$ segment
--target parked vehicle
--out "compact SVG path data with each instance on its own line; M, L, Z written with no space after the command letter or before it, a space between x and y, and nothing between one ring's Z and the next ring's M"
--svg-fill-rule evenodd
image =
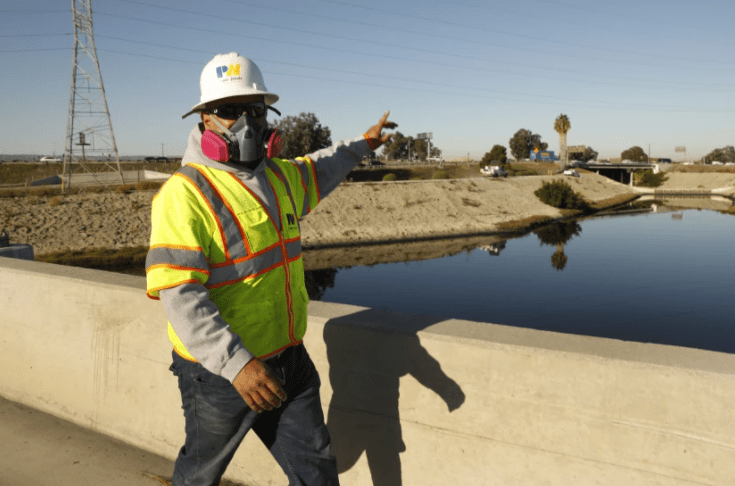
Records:
M571 169L566 169L568 170L564 170L563 173L565 175L576 177L581 177L578 171Z
M484 167L480 171L482 175L494 177L508 177L508 172L500 166L489 165Z
M55 157L41 157L39 161L39 162L44 163L58 163L62 162L62 160Z

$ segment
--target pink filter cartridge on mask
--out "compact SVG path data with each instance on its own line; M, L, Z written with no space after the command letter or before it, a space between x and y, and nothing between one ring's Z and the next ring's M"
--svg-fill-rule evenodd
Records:
M201 143L201 147L204 155L212 160L220 162L225 162L229 160L229 155L227 142L220 136L212 130L205 130L202 136Z
M271 135L268 142L267 155L268 158L274 158L278 156L282 150L282 146L283 144L280 130L275 130Z

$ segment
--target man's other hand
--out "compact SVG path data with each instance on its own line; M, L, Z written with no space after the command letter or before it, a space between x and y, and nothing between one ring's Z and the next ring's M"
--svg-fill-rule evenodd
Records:
M364 137L367 141L371 149L374 151L389 140L392 134L381 135L382 128L393 129L398 126L395 122L386 121L389 115L389 111L386 111L380 121L365 132Z
M280 407L282 402L286 400L287 396L280 383L260 360L254 358L246 364L238 374L232 384L237 390L250 408L258 413Z

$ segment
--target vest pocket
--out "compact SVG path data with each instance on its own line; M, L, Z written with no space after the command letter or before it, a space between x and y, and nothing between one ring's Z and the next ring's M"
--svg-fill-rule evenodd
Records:
M253 208L253 209L237 212L236 215L245 234L252 252L255 253L264 249L278 242L278 233L267 212L261 208Z

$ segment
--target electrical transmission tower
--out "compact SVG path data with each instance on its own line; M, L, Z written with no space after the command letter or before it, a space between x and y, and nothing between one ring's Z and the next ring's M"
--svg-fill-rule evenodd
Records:
M69 108L65 145L62 189L70 188L72 181L72 174L76 173L75 181L79 183L108 184L125 184L121 167L94 42L92 18L91 0L71 0L75 33Z

